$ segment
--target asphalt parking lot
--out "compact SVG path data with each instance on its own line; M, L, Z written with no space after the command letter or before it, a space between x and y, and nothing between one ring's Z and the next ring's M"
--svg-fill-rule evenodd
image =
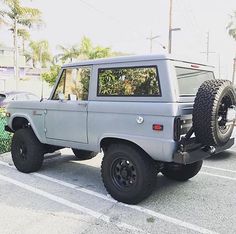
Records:
M229 150L205 160L201 171L198 175L187 182L174 182L159 174L157 178L156 187L152 195L141 203L135 206L126 205L115 201L108 195L102 183L100 175L100 166L102 155L97 155L94 159L85 161L78 161L69 149L63 150L61 155L53 155L46 157L42 168L38 173L24 174L17 171L12 163L10 153L0 155L0 234L30 233L122 233L236 233L236 145Z

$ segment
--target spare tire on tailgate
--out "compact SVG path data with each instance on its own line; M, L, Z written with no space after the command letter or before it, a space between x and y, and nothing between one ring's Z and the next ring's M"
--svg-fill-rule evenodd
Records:
M193 127L197 141L205 145L211 146L218 145L220 146L226 144L230 138L234 127L233 123L227 123L227 115L229 108L235 105L236 101L236 97L234 89L230 81L226 80L207 80L202 84L198 90L194 103L193 112Z

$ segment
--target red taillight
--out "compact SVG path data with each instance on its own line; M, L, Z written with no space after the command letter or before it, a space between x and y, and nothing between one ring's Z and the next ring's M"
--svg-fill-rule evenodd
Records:
M181 122L180 117L176 117L174 121L174 139L175 141L179 141L180 140L181 130Z
M159 124L153 124L152 129L155 131L163 131L163 127L164 129L163 125Z
M199 68L201 66L193 64L190 66L193 68Z

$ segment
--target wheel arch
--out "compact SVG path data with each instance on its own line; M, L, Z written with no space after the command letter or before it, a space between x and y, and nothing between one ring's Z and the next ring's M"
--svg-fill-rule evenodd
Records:
M104 150L102 151L106 151L109 145L116 143L117 145L117 143L121 143L129 145L134 147L142 151L149 157L151 156L141 147L136 143L132 141L128 140L124 138L118 137L105 137L100 140L100 148Z
M13 131L16 131L22 128L23 128L27 127L31 125L28 119L24 117L14 117L12 120L11 127Z
M36 136L41 143L42 141L42 137L41 139L40 135L36 129L35 124L34 126L33 121L26 116L24 115L14 115L16 116L12 116L10 123L10 127L14 132L20 129L30 127L33 131Z

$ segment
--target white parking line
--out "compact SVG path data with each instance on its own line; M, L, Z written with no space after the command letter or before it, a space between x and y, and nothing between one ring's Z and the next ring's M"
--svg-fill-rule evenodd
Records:
M129 205L122 203L118 202L112 198L107 197L103 194L96 192L83 188L81 188L73 184L66 182L47 176L37 173L31 173L34 175L41 178L61 185L70 188L83 192L102 199L107 200L114 203L118 203L118 204L138 211L152 216L164 221L183 227L190 230L205 234L215 234L217 233L210 230L181 220L167 216L140 206L134 205ZM0 164L8 167L15 168L7 163L0 161Z
M236 171L235 170L231 170L217 167L208 166L204 165L203 168L205 168L217 170L226 172L235 173L236 173Z
M18 181L2 175L0 175L0 180L13 184L19 187L34 193L41 196L45 197L48 199L61 204L68 207L86 214L95 218L103 221L108 223L112 223L110 217L98 212L92 210L69 201L65 199L58 196L56 196L40 189L24 184ZM120 228L124 228L132 231L145 233L144 232L144 231L135 227L122 222L115 222L114 225Z
M236 178L234 177L224 176L216 174L205 172L200 172L200 174L207 175L209 176L221 178L229 180L236 181Z

